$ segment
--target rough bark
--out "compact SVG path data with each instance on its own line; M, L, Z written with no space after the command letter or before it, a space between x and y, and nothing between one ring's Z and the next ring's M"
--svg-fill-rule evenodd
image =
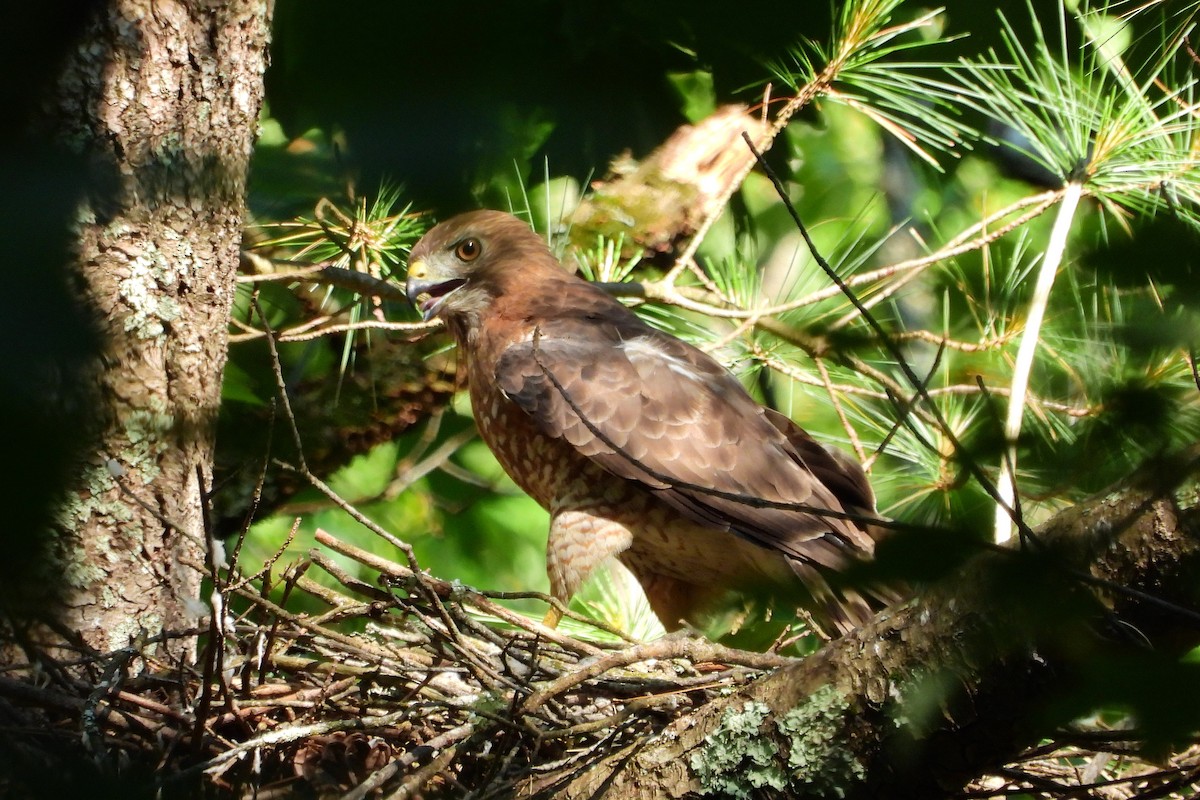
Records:
M1194 459L1060 513L1038 532L1036 554L992 553L975 560L964 573L807 658L747 687L744 691L675 722L632 754L624 752L579 775L559 796L568 799L602 795L621 798L680 797L730 790L725 780L743 780L747 772L747 749L761 741L775 763L763 765L756 780L788 796L940 798L989 769L998 767L1053 726L1040 713L1051 699L1069 689L1077 669L1096 653L1113 648L1113 619L1168 655L1195 645L1200 633L1186 617L1164 609L1160 600L1195 609L1200 555L1200 474ZM929 714L914 718L914 698L923 694ZM1091 607L1086 625L1073 611Z
M204 563L203 498L209 487L217 411L243 219L246 175L261 102L271 8L269 0L210 3L199 0L111 0L94 16L65 64L46 121L49 132L88 160L90 195L78 211L75 283L83 301L95 311L103 335L102 356L92 368L95 410L100 420L99 445L81 468L57 517L58 537L48 560L42 613L58 630L75 632L81 645L105 653L138 639L194 625L202 576L186 563ZM165 648L169 655L187 657L191 648L186 639Z

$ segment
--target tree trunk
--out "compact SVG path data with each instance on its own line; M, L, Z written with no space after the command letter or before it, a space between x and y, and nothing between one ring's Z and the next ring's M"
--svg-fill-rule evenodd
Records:
M64 64L48 116L52 134L89 163L89 196L77 212L75 282L84 302L95 312L103 339L101 357L92 370L95 411L99 419L98 445L84 463L57 517L57 535L45 588L55 594L40 611L57 631L75 632L83 648L105 653L160 634L192 628L205 607L199 603L202 574L191 565L204 563L205 535L203 504L209 485L228 324L243 223L246 177L261 101L272 5L268 0L211 3L198 0L112 0L98 10ZM185 635L146 649L171 658L190 658L194 639Z

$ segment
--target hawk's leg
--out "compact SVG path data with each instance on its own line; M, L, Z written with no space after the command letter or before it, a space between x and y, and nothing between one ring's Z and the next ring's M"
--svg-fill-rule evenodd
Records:
M565 605L599 565L628 548L632 541L632 535L628 528L600 514L595 510L574 507L555 511L552 516L547 549L547 568L552 596L559 600ZM547 614L543 624L554 628L561 619L562 613L553 607Z

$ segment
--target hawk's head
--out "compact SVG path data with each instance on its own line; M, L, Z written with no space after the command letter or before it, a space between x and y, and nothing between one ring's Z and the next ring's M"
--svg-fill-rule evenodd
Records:
M507 213L483 210L459 215L434 227L414 246L409 259L406 295L426 320L438 315L449 323L470 327L470 318L483 312L502 294L508 281L519 271L523 280L537 280L536 270L549 266L556 274L562 272L556 260L539 237L526 223Z

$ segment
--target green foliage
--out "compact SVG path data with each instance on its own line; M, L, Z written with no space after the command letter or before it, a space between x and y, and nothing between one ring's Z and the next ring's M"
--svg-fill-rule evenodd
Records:
M937 24L939 12L923 10L906 20L902 0L869 0L865 2L841 4L841 14L827 43L806 40L791 51L789 62L777 61L772 69L779 78L797 90L830 76L838 87L829 91L829 96L865 114L934 168L939 163L935 153L950 153L976 135L957 117L962 98L955 86L938 75L951 67L945 62L901 60L917 52L937 52L930 46L945 43Z
M668 73L667 77L678 93L683 103L683 113L687 120L694 123L701 121L716 110L716 100L714 92L714 83L712 73L706 70L696 70L696 71Z
M1017 150L1062 180L1081 180L1113 215L1123 206L1147 215L1170 204L1172 213L1196 226L1200 221L1194 202L1200 197L1200 180L1196 171L1194 81L1187 75L1192 66L1170 46L1144 65L1125 65L1119 39L1131 39L1131 21L1110 16L1104 9L1080 11L1079 22L1092 41L1078 48L1067 44L1065 10L1059 9L1059 18L1047 28L1035 26L1036 40L1030 45L1017 34L1006 16L1000 14L1006 53L969 65L957 75L982 112L1009 129L1000 146ZM1059 41L1050 43L1056 27Z

